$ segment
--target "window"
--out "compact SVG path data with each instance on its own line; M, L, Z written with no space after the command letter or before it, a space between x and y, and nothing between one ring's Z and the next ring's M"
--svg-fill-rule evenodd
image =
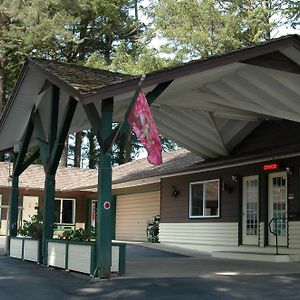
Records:
M92 227L96 227L96 222L97 206L97 200L92 200L91 205L91 225Z
M75 222L75 199L55 199L55 223L60 224L74 224Z
M212 180L210 181L206 181L200 182L190 183L189 212L189 218L214 217L219 217L219 180Z
M1 229L2 221L2 195L0 195L0 227Z

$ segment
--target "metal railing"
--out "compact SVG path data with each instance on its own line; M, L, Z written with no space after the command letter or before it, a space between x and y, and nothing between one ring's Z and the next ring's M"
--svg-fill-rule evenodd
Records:
M273 233L271 234L275 235L275 241L276 251L276 255L278 255L279 254L278 249L278 220L282 220L285 221L288 219L284 217L280 218L276 217L274 217L269 221L268 225L270 233ZM276 232L272 230L272 224L274 221L275 225L273 229L275 228Z

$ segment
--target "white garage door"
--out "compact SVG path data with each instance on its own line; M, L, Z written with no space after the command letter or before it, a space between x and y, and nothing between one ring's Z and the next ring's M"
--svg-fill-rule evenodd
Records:
M159 190L154 192L142 193L137 194L123 195L117 196L116 217L116 240L139 241L146 241L147 239L146 234L147 222L152 219L152 217L160 213L160 194Z

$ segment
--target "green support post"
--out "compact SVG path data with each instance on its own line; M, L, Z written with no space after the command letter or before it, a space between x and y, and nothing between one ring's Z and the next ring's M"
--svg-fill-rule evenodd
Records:
M14 237L17 235L17 231L18 211L18 206L19 186L19 176L13 176L12 179L12 185L10 201L9 219L8 228L8 234L6 238L5 247L5 253L6 255L10 255L10 237Z
M53 238L53 229L55 210L55 175L51 175L47 174L45 180L44 202L43 215L43 223L42 252L42 256L43 264L47 266L46 247L46 241Z
M111 220L112 212L112 177L111 156L111 152L106 152L105 149L101 149L100 154L100 166L98 176L98 195L97 204L98 202L97 210L96 233L96 265L98 272L98 278L110 278L111 258L111 252L112 224ZM102 100L101 112L102 110L102 118L101 135L104 140L110 136L112 132L112 122L113 102L113 98Z
M10 216L9 235L11 237L15 237L17 234L17 229L18 211L18 207L19 187L19 176L13 176L12 179L11 201L10 204Z

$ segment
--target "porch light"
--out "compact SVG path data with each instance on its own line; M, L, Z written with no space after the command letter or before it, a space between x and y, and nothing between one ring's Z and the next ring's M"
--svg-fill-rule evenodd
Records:
M232 175L231 177L233 182L236 184L238 183L238 176L236 175Z
M174 185L172 185L171 190L171 194L172 198L175 198L179 193L179 192Z
M292 168L289 166L288 166L285 168L288 175L292 175Z
M16 143L14 146L14 153L19 153L21 149L21 143L19 142L20 143Z

